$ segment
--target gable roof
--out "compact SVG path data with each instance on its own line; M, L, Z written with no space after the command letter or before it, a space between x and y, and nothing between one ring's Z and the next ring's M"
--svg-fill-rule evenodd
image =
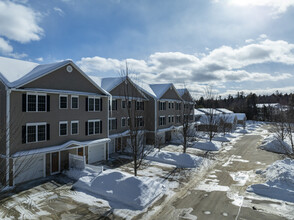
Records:
M182 98L184 94L187 93L192 100L194 100L189 91L187 88L183 88L185 89L177 89L178 94L179 94Z
M101 81L101 87L107 91L109 92L111 91L123 82L127 80L133 85L144 98L148 99L142 91L142 89L132 80L128 76L124 76L122 77L116 77L102 78Z
M217 110L225 114L230 114L234 113L234 112L225 108L216 108Z
M7 87L14 88L18 88L33 81L54 71L66 65L71 64L75 68L91 83L100 91L106 95L110 94L99 86L86 74L77 66L70 60L60 61L62 62L57 62L49 64L44 64L38 65L40 64L25 61L8 58L0 57L0 78Z
M176 88L174 87L173 83L169 83L165 84L150 84L150 87L153 91L158 99L160 99L168 90L168 89L172 87L176 93L179 97L181 99L182 99Z
M223 113L215 109L211 108L199 108L196 110L198 110L206 114L211 114L218 115L216 114L221 114Z

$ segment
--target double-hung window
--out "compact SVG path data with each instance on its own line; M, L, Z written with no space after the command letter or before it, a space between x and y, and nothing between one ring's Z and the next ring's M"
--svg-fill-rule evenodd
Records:
M89 127L87 127L88 135L101 134L102 132L102 121L98 119L96 120L90 120L87 122L87 126Z
M30 112L45 112L46 110L46 99L47 95L43 94L27 94L27 111Z
M166 117L164 116L160 116L159 119L159 124L160 126L165 125L166 125Z
M116 130L117 128L117 119L115 118L110 118L109 121L109 130Z
M121 102L122 108L126 108L126 100L122 100Z
M86 105L87 105L86 107L87 111L102 111L102 100L101 98L89 97L87 99Z
M79 133L79 121L71 121L71 135L75 135Z
M117 100L112 100L112 108L113 112L115 110L117 110Z
M136 110L144 110L144 101L136 101Z
M46 133L47 135L46 129L47 131L47 124L42 122L43 123L30 123L26 124L26 143L38 142L45 141L47 136Z
M136 120L136 125L137 127L141 127L144 126L144 120L143 116L139 116L141 117L137 117Z
M71 96L71 109L78 109L79 107L79 97L77 96Z
M166 110L166 102L159 102L159 110Z
M67 134L68 126L68 122L66 121L60 121L59 124L59 136L66 136Z
M126 118L124 117L122 118L121 119L121 127L125 127L126 125Z
M68 96L66 95L60 95L59 98L59 108L62 109L67 109L68 107Z

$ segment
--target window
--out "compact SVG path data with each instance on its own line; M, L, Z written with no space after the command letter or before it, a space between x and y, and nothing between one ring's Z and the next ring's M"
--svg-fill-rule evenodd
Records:
M117 128L117 119L116 118L112 118L110 119L109 120L109 130L116 130Z
M175 120L176 123L180 123L181 121L181 116L179 115L177 115L175 119Z
M172 120L172 124L174 121L174 116L172 116L171 118Z
M66 136L67 134L67 126L68 128L67 124L68 125L67 121L61 121L63 122L59 122L59 136Z
M122 100L122 101L121 105L122 103L122 108L126 108L126 101L124 100Z
M145 126L144 125L144 118L142 117L137 117L136 120L136 126L139 127Z
M159 119L159 124L160 126L165 125L166 125L166 117L164 116L160 116Z
M88 133L89 135L100 134L102 133L102 121L100 120L89 120L87 124L88 124Z
M46 110L46 95L42 94L28 94L27 97L27 111L32 112L45 112Z
M136 110L144 110L144 102L142 101L136 101Z
M86 103L86 110L89 111L102 111L102 100L101 98L89 97L88 96Z
M79 97L77 96L71 96L71 108L74 109L78 109L79 107Z
M181 103L176 102L175 105L175 109L177 110L181 110Z
M171 103L170 102L168 104L170 110L171 106Z
M33 124L29 123L31 124L26 124L26 143L38 142L45 141L46 139L46 123L39 123Z
M128 108L131 108L131 101L128 101Z
M59 99L60 101L59 100L59 105L60 109L67 109L68 96L66 95L60 95Z
M112 110L117 110L117 100L112 100Z
M71 135L75 135L79 133L79 122L77 121L71 121Z
M172 103L172 108L174 108L174 103L172 101L171 105Z
M168 123L171 123L171 116L168 116Z
M126 118L122 118L121 121L121 127L125 127L126 125Z
M166 102L159 102L159 110L166 110Z

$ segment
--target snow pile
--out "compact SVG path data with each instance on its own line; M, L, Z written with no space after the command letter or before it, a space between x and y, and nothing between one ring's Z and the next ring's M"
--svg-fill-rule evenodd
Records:
M263 184L257 184L249 186L247 189L248 192L253 192L259 195L290 202L294 203L294 160L288 159L277 161L267 168L265 171L261 172L261 175L265 177L267 181Z
M156 152L158 151L154 151L150 153L146 158L148 160L174 165L178 167L185 168L193 168L197 167L201 165L203 161L203 158L185 153L171 152L164 151Z
M213 138L214 141L225 142L230 142L230 141L227 137L223 136L217 136Z
M194 142L194 145L193 143L192 148L195 148L207 151L218 151L220 146L217 146L215 143L211 142L204 142L198 141L200 142Z
M103 168L100 167L94 168L96 166L86 165L85 169L79 170L81 169L73 169L65 170L64 173L66 175L70 178L74 180L77 180L82 177L86 176L93 177L97 176L101 173Z
M238 129L234 132L237 133L245 134L249 133L248 130L244 129Z
M121 208L125 207L137 210L143 209L147 206L153 201L160 195L161 195L164 189L164 186L151 178L145 177L136 177L132 175L122 172L108 170L97 176L85 176L80 178L73 186L75 190L86 192L90 192L92 195L99 196L108 200L119 206Z
M265 138L261 146L260 147L261 149L277 153L281 153L283 154L288 153L292 153L293 152L291 146L287 143L281 140L279 140L273 135L269 135L269 136Z

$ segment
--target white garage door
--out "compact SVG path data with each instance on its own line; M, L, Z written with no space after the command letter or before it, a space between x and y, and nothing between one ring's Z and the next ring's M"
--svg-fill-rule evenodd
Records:
M115 153L115 139L112 139L111 142L107 143L109 144L109 154Z
M14 159L14 165L15 163L14 172L14 183L17 184L28 181L43 177L44 175L44 155L30 155L32 156L19 157L21 158Z
M88 162L89 164L101 161L106 159L105 156L106 156L105 149L105 144L96 144L98 145L93 145L89 146L88 158Z

